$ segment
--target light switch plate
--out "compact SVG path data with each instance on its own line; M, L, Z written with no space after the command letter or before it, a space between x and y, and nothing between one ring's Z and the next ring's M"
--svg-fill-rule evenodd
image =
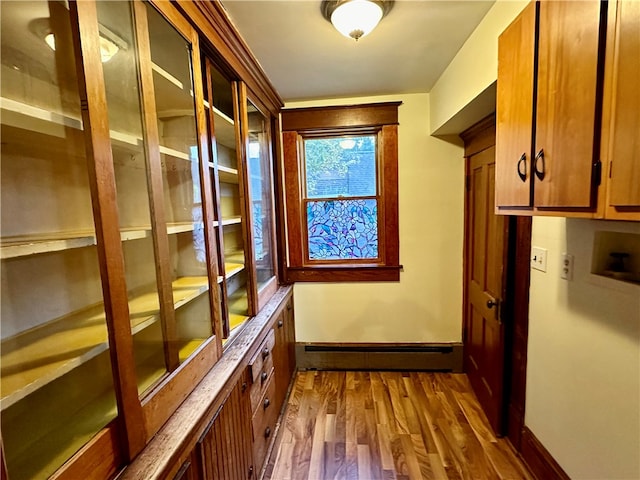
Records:
M543 248L533 246L531 252L531 268L544 272L548 271L547 270L547 250Z

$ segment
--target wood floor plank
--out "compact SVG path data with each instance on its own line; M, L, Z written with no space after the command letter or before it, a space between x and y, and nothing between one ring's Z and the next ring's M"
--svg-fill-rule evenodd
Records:
M358 470L358 479L368 479L372 478L371 467L371 460L369 446L365 444L357 444Z
M385 480L454 479L485 480L533 480L516 456L507 441L495 436L473 393L465 375L441 373L403 372L326 372L309 371L298 373L288 400L280 432L265 474L265 480Z
M422 478L421 470L417 455L414 446L413 441L410 434L403 434L399 435L404 454L406 468L408 474L411 479L418 479Z
M346 479L351 480L358 480L358 455L357 442L347 442L346 447Z
M325 432L326 416L321 412L316 416L315 427L311 449L308 479L311 480L325 479L325 464L324 460L325 454L325 447L324 436Z
M366 444L369 448L371 480L379 480L382 478L381 463L381 456L379 446L376 417L374 408L366 408L364 412L367 438L366 440Z

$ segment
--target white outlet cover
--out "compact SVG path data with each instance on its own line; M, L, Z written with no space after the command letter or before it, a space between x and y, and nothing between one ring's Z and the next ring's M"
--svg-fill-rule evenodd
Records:
M560 277L566 280L573 280L573 274L574 256L567 253L563 253L561 259L561 267L560 265L561 270Z
M543 248L533 246L531 252L531 268L544 272L548 271L547 270L547 250Z

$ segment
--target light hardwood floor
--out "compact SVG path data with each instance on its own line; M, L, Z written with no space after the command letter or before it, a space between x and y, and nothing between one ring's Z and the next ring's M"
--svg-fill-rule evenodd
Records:
M335 372L307 371L297 374L272 454L264 478L273 480L306 479L310 480L347 479L473 479L531 479L507 442L494 436L464 374L383 372Z

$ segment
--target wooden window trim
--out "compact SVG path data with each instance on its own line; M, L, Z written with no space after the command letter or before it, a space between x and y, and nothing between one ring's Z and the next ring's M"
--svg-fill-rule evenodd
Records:
M331 107L317 107L294 109L285 109L282 113L283 189L287 234L288 259L284 259L282 268L287 282L398 281L401 268L399 262L398 199L398 122L397 111L401 101L373 104ZM302 156L304 139L318 136L374 134L378 134L377 145L378 164L377 168L379 225L379 258L374 260L332 260L324 262L306 259L306 217L303 205L305 200L301 174L304 170Z

